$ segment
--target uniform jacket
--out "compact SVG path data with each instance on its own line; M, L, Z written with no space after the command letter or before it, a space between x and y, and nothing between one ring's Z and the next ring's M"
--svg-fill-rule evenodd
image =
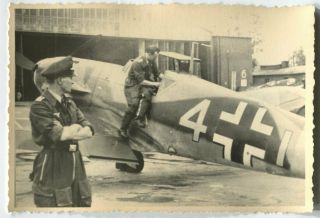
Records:
M33 191L35 195L35 202L37 206L89 206L91 203L91 193L80 151L69 151L70 144L74 144L78 148L78 142L73 140L65 141L59 141L64 127L76 123L85 126L89 126L93 133L93 127L85 118L83 114L73 101L69 97L68 102L68 109L65 109L60 103L49 91L45 91L32 105L30 111L30 118L32 130L32 136L35 143L43 147L42 151L37 156L34 163L33 175Z
M140 84L143 80L156 81L158 80L159 73L155 61L149 62L145 56L141 56L137 58L136 58L133 62L127 78L125 84L126 87L130 87L135 86Z
M145 96L148 96L148 100L151 100L152 92L153 94L154 89L150 87L143 87L140 85L143 80L156 81L158 81L159 74L157 66L155 62L148 62L146 57L144 56L140 56L134 60L128 73L128 75L125 82L125 88L124 93L126 97L128 104L129 105L133 105L137 106L139 104L139 100L142 94Z

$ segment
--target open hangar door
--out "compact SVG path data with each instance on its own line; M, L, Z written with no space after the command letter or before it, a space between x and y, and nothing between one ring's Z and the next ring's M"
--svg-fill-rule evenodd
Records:
M59 56L64 56L71 55L76 57L100 61L123 65L130 59L138 56L138 49L139 47L137 39L133 39L114 37L79 35L46 33L24 32L17 32L15 34L15 38L16 52L18 52L35 63L45 58ZM31 71L22 68L16 65L15 93L16 101L33 101L40 94L35 86L33 82L33 75Z

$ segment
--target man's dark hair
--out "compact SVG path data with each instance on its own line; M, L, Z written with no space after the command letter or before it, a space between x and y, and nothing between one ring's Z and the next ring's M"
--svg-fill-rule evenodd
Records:
M147 53L151 54L152 55L156 53L156 52L159 53L160 51L160 49L156 46L150 46L146 48L145 51Z

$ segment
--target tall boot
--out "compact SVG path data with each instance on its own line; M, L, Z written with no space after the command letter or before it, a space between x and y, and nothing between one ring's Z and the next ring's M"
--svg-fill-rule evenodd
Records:
M129 127L132 120L133 118L134 120L134 114L130 112L126 112L123 118L119 132L120 136L127 138L128 136L128 135L127 131Z
M137 112L137 125L142 128L145 128L146 124L145 121L145 117L148 110L150 106L150 102L144 98L140 100L139 105Z

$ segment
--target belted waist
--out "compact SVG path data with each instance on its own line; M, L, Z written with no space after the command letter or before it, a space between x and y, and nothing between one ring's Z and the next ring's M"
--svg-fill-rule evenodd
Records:
M77 143L73 143L67 144L68 143L64 143L62 144L58 144L46 145L45 144L44 149L61 150L65 151L74 152L79 150L79 145Z
M142 86L141 85L137 83L132 83L134 84L125 84L125 86L123 87L128 88L133 88L134 87L138 89Z
M131 78L126 78L125 82L125 86L124 84L125 88L137 87L140 87L140 83L136 80Z

